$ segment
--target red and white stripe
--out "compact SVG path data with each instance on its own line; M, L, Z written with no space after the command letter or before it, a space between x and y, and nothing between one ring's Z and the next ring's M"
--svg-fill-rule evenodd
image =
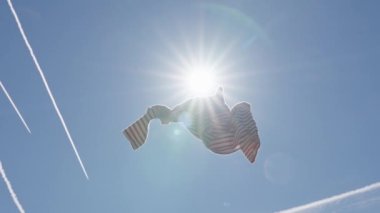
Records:
M232 117L232 121L236 131L235 134L235 140L239 145L240 148L249 161L253 163L255 160L258 150L260 146L260 141L256 124L254 120L250 111L250 106L247 102L242 102L233 107L231 111Z
M155 113L154 112L151 108L149 108L147 113L146 114L131 125L125 129L124 128L123 133L128 140L129 140L131 144L133 149L135 150L145 143L147 137L149 124L152 119L156 117Z
M223 99L195 99L184 103L176 107L172 110L164 106L157 105L149 108L147 113L134 123L123 131L124 134L131 143L133 149L136 149L145 143L147 136L149 123L151 119L160 118L162 123L177 122L181 113L189 113L191 122L187 127L192 134L201 140L207 148L216 153L221 154L227 154L232 153L240 149L252 164L255 160L260 144L257 127L250 110L250 105L245 102L240 103L234 106L231 111L225 103Z

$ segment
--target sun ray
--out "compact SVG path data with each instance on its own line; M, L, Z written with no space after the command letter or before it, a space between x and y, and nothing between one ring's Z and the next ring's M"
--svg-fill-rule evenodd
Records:
M158 70L150 72L158 82L165 82L161 84L155 83L154 87L158 90L171 93L164 102L174 103L180 100L201 96L208 96L214 94L219 86L228 89L230 94L235 93L231 88L239 85L232 85L233 81L239 73L238 66L241 61L239 57L233 55L239 43L234 39L226 41L223 36L217 33L207 34L202 27L198 29L198 33L188 33L187 29L178 28L174 34L178 35L174 37L166 35L164 29L160 30L161 43L164 50L156 53L156 58L164 65ZM173 29L171 29L170 33L173 33ZM226 98L230 95L226 93ZM194 35L191 37L188 35Z
M190 69L188 74L185 78L186 84L186 88L192 96L208 96L213 94L216 90L217 85L217 81L213 68L204 64L199 64L201 65L196 65Z

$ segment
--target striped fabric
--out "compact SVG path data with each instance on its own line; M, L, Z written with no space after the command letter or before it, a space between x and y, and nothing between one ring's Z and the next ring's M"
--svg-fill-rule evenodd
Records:
M149 124L152 119L158 118L162 121L160 122L164 124L170 123L169 122L170 109L165 106L157 105L154 106L149 108L148 107L147 113L131 125L122 131L125 136L130 142L132 146L135 150L145 143L148 133Z
M235 130L235 139L239 145L239 147L250 162L253 163L255 160L258 150L260 146L260 140L258 134L258 130L255 122L250 111L250 106L247 102L242 102L233 107L231 111L232 116L232 120Z
M207 148L215 153L222 154L227 154L232 153L240 149L250 162L254 163L260 145L260 141L256 124L250 111L250 106L247 102L242 102L233 107L231 111L221 110L217 112L208 111L204 114L200 113L193 113L195 123L198 124L200 119L206 127L201 134L202 128L197 128L197 125L190 126L190 131L196 135L201 135L201 139ZM198 129L201 132L197 132Z
M153 118L159 118L164 125L170 122L178 122L183 114L189 115L190 121L186 128L196 137L202 140L205 146L214 153L223 154L228 154L236 151L241 150L249 161L254 163L260 144L257 127L250 110L250 105L245 102L240 103L236 105L230 110L224 101L222 94L217 93L216 95L206 98L196 98L185 102L177 106L172 110L165 106L157 105L150 107L145 115L123 131L124 134L130 142L134 150L138 148L146 141L149 123Z
M207 100L202 100L203 107L197 108L194 107L189 109L189 113L192 121L188 128L193 134L198 136L203 142L206 147L212 151L219 154L228 154L236 151L238 146L238 145L234 139L235 135L235 131L231 121L231 113L227 105L220 99L211 99Z
M156 117L155 113L149 108L146 114L139 119L127 128L123 130L123 133L128 140L129 140L131 144L133 149L135 150L145 143L147 137L148 131L149 122L154 118Z

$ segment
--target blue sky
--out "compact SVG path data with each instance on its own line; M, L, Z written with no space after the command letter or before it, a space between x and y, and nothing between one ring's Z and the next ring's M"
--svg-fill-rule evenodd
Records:
M377 1L250 1L246 0L228 1L87 1L32 1L18 0L13 3L51 88L89 175L89 182L85 178L5 0L0 2L0 79L14 100L32 131L31 136L26 130L4 94L0 94L0 159L24 209L31 212L272 212L308 203L368 185L380 181L378 165L380 161L378 132L380 101L379 47L380 27ZM179 125L161 126L158 121L152 123L147 143L135 152L120 131L143 114L148 106L158 103L174 106L188 97L179 79L184 75L183 60L207 61L219 65L217 73L224 88L230 106L242 101L250 101L261 139L261 147L255 163L251 165L240 152L225 156L213 154ZM0 180L0 212L18 212L4 184ZM372 212L379 208L372 200L367 211Z

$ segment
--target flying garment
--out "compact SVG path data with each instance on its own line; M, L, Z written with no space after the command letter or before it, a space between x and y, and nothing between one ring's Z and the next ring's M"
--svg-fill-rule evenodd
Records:
M249 103L243 102L239 103L230 109L225 102L223 94L223 89L219 88L215 95L208 97L199 97L188 100L178 105L172 109L166 106L160 105L156 105L149 107L144 115L130 126L122 131L131 144L133 149L137 149L145 143L148 134L149 124L152 119L160 119L162 124L168 124L171 122L182 122L187 121L185 126L196 138L200 139L207 148L213 152L219 154L229 154L241 150L249 161L253 163L256 158L257 152L260 146L260 141L256 124L252 116Z

